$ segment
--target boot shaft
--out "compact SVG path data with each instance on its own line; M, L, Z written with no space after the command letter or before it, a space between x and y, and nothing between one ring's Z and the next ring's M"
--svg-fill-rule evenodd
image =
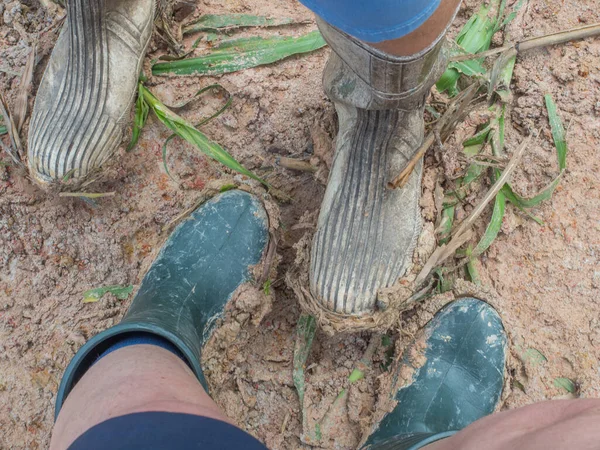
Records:
M433 84L439 79L446 67L447 58L444 46L444 33L426 49L414 55L403 57L387 54L345 33L317 18L319 29L333 51L324 72L323 82L326 93L335 102L341 102L363 109L400 109L409 110L422 106Z

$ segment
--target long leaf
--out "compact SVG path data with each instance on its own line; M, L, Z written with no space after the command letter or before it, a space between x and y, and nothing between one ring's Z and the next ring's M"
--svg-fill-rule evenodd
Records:
M542 189L539 193L534 196L529 198L523 197L515 193L509 183L504 186L502 191L512 203L523 208L532 208L551 198L562 177L562 171L561 174L550 183L546 188Z
M83 303L89 303L96 302L108 293L112 293L116 297L121 300L127 299L129 295L133 292L133 285L126 286L113 285L87 290L83 295Z
M247 27L269 27L286 25L294 23L294 20L290 18L270 18L263 16L257 16L245 14L225 14L221 15L207 14L202 16L198 19L186 25L183 29L183 34L187 34L204 31L220 32Z
M465 53L475 54L488 50L491 44L492 38L496 30L496 21L488 16L491 8L500 4L499 0L493 0L490 5L482 5L477 13L470 18L456 38L457 48L451 49L450 52L451 56L456 54ZM469 74L480 74L485 72L482 66L482 60L470 60L463 63L451 63L436 85L439 92L447 91L452 96L458 93L457 83L462 73Z
M501 228L505 212L505 197L501 190L496 196L492 217L483 236L471 254L474 256L479 256L487 250L496 238Z
M305 376L306 362L311 350L317 326L315 317L307 314L303 314L299 317L296 329L296 336L293 360L293 381L298 393L300 407L302 418L302 426L303 430L307 430L307 419L304 407L305 383ZM317 440L320 440L319 430L317 428Z
M232 97L229 92L221 84L212 84L197 91L191 98L180 104L175 106L171 106L172 109L179 109L185 107L199 96L208 91L216 89L224 91L226 94L227 100L223 107L210 116L201 120L199 123L195 124L195 128L199 128L220 115L232 104ZM173 134L165 140L162 149L162 155L165 172L171 177L168 167L167 160L168 145L178 134Z
M508 200L522 212L527 215L533 220L537 222L538 224L544 226L544 221L530 213L527 208L523 203L521 197L514 193L511 186L507 183L502 189L502 192L505 196L506 200Z
M199 131L191 124L181 117L176 114L159 101L149 90L140 84L140 90L145 100L156 116L161 122L177 135L193 145L206 155L231 169L263 183L266 186L270 186L266 182L244 167L237 161L224 149L218 144L212 141L205 135Z
M138 96L136 102L135 112L135 116L132 133L132 137L130 142L126 150L128 152L134 148L138 141L142 130L147 120L149 112L149 106L145 100L143 95L138 87ZM141 83L138 85L141 86Z
M565 130L561 120L557 113L557 108L555 102L550 94L545 94L545 101L549 117L549 120L552 134L557 152L559 169L562 171L566 168L566 163L567 147Z
M235 45L229 44L222 45L214 51L204 56L176 61L156 63L152 68L153 75L166 75L170 74L183 75L214 75L233 72L249 68L273 63L295 54L310 52L323 47L326 43L318 30L299 37L281 37L236 39Z
M437 231L439 235L439 245L443 245L447 243L450 239L450 234L454 222L455 206L449 206L443 209L441 221Z

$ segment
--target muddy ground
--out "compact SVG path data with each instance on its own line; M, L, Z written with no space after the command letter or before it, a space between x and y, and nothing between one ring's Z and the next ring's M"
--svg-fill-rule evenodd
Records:
M161 146L169 133L156 119L151 118L136 149L111 160L99 181L89 188L96 192L117 192L114 197L99 200L95 207L84 202L45 194L12 165L0 165L0 448L46 448L53 423L54 399L62 373L74 353L89 337L118 322L131 300L121 301L109 295L96 303L82 304L82 293L90 288L116 284L138 284L165 236L162 228L197 201L207 184L231 175L180 141L170 145L169 162L174 181L162 167ZM500 294L495 302L511 336L511 363L502 408L512 408L568 394L553 383L558 376L574 380L577 390L569 396L600 397L600 107L600 40L589 40L527 53L519 58L513 79L507 151L514 152L529 128L539 131L513 179L513 187L522 194L532 195L559 172L542 95L551 93L568 128L568 169L552 199L533 211L545 222L541 226L509 206L501 234L478 266L484 284ZM293 197L291 203L280 203L282 232L278 248L282 260L272 286L274 306L258 328L245 321L220 357L207 362L215 400L242 427L274 449L303 448L301 410L291 377L295 327L300 312L296 298L282 279L296 256L292 247L306 232L304 214L317 212L323 194L335 125L334 109L321 90L321 75L329 50L324 49L269 66L220 77L152 78L148 86L167 103L176 103L216 80L235 96L232 108L202 129L247 166ZM35 0L0 0L0 90L14 103L15 90L32 44L39 39L40 56L33 83L38 84L64 10L48 2L45 8ZM307 441L316 421L320 421L374 337L368 333L330 337L319 331L307 365ZM374 420L374 412L385 396L386 356L380 347L373 358L373 368L364 379L352 385L333 427L324 427L323 448L353 448ZM515 40L600 21L597 0L530 0L509 28ZM266 2L255 0L197 1L197 13L243 12L312 21L311 13L293 0ZM427 302L408 314L390 336L400 352L437 304ZM426 158L422 207L425 220L433 218L431 190L445 169L431 153ZM279 156L306 159L321 169L316 174L286 170L275 163ZM316 27L312 23L260 32L264 34L301 34ZM196 120L212 108L218 99L197 103L184 114ZM456 21L461 25L480 4L480 0L467 0ZM162 41L155 37L147 60L166 52ZM473 131L471 117L456 134ZM448 153L459 149L456 138L447 144ZM0 153L2 162L10 161L6 153Z

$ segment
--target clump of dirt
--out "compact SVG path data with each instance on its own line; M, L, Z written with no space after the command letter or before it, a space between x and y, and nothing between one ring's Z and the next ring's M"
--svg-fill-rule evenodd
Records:
M324 49L272 65L217 77L153 77L147 86L169 104L180 103L205 86L219 82L234 96L231 109L201 129L249 168L292 199L277 205L281 215L270 223L280 223L272 267L262 282L241 293L240 308L225 323L223 352L205 361L215 400L237 424L274 449L305 448L316 423L321 421L343 388L348 394L319 445L338 449L355 447L387 408L391 388L389 352L381 344L362 380L351 384L347 379L377 335L368 331L332 336L318 330L306 369L306 400L300 407L291 375L296 323L301 312L296 296L282 278L297 258L295 247L316 219L333 153L335 130L335 110L322 92L321 75L329 50ZM47 448L53 423L53 404L60 379L68 362L88 338L118 322L130 303L107 296L97 303L82 304L82 292L105 285L138 285L174 221L207 197L204 189L225 178L243 187L247 182L212 163L184 141L170 142L167 160L172 178L163 169L162 146L170 132L151 116L136 148L128 154L122 148L89 190L117 194L90 204L77 199L58 198L37 188L1 154L0 172L0 448ZM600 167L597 151L600 145L600 40L588 40L537 50L519 57L512 86L514 98L508 109L507 150L510 154L530 128L540 132L510 183L521 195L533 195L557 175L556 157L542 96L551 92L568 129L568 169L553 197L533 212L544 221L541 226L509 206L499 237L478 265L482 283L497 292L492 303L499 310L511 341L511 356L502 408L512 408L569 394L554 383L558 377L573 379L580 397L600 397L600 305L598 301L600 238L598 226ZM37 87L65 11L49 2L0 0L0 88L12 106L21 74L34 41L38 41L38 60L33 85ZM510 36L519 39L600 21L596 0L565 2L557 0L530 0L510 27ZM459 171L458 144L484 119L473 114L446 145L448 154L434 152L425 156L422 207L426 230L438 224L439 176ZM197 1L197 13L249 13L311 21L311 13L293 0L272 3L253 0ZM389 336L397 361L419 330L453 294L423 301L403 313ZM193 121L213 112L220 99L205 98L183 113ZM296 158L316 166L317 174L287 169L275 163L278 157ZM315 28L313 24L257 31L266 34L301 34ZM480 0L466 0L453 31L480 6ZM146 62L166 52L164 42L155 36ZM457 221L466 216L472 198L458 208ZM301 408L307 410L308 428L303 429Z

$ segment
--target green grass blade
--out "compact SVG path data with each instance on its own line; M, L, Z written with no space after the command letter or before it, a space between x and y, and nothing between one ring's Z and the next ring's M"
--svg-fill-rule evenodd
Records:
M244 167L237 161L224 149L218 144L212 141L205 135L199 131L191 124L181 117L169 109L163 104L146 88L140 84L140 88L145 100L156 116L163 124L177 135L196 147L204 154L231 169L247 176L260 182L266 186L270 186L266 182Z
M5 126L2 124L0 124L0 136L1 136L8 133L6 126ZM0 117L0 121L3 121L3 118L1 114Z
M553 383L555 387L564 389L565 390L572 394L576 394L577 388L574 382L568 378L560 377L555 379L554 379Z
M307 431L307 419L304 406L305 384L305 376L306 362L310 353L317 327L315 317L307 314L302 314L299 318L296 327L296 336L293 360L293 379L294 385L298 393L300 408L302 416L302 428ZM320 439L320 430L316 430L317 435L317 439Z
M529 198L522 197L514 192L509 184L506 184L502 189L502 191L511 202L522 208L532 208L551 198L553 193L560 182L562 177L562 172L558 177L553 180L550 184L536 195Z
M225 14L221 15L211 14L207 14L202 16L198 19L186 25L183 29L183 35L187 34L204 31L220 32L247 27L270 27L286 25L295 23L293 19L289 18L270 18L263 16L259 16L244 14Z
M492 38L496 30L496 20L490 18L489 13L491 9L496 7L500 4L500 0L494 0L488 5L482 5L477 13L470 18L456 38L456 43L458 47L450 50L450 56L462 53L475 54L489 49ZM457 83L462 73L466 75L474 75L486 73L482 66L483 60L471 60L458 63L451 63L436 85L439 92L447 91L452 96L458 93Z
M128 152L132 150L138 142L141 132L145 125L148 117L149 111L149 107L144 98L138 87L138 96L136 101L135 112L135 117L133 125L132 136L131 140L126 150Z
M483 165L479 164L471 164L467 170L467 172L462 181L462 187L468 186L471 183L477 179L486 171L487 167Z
M486 126L470 138L465 140L462 145L464 147L468 147L476 145L481 145L486 141L491 130L491 125L489 122Z
M565 130L561 120L557 113L557 108L555 102L550 94L546 94L544 97L548 113L551 130L558 156L558 163L560 171L563 171L566 167L566 163L567 147Z
M508 14L502 23L498 26L498 30L505 27L505 26L509 24L515 19L518 12L522 7L524 3L524 0L519 0L519 1L514 7L512 12Z
M302 36L294 37L248 38L235 40L235 44L231 43L224 43L214 51L204 56L176 61L156 63L152 68L153 75L166 75L170 74L183 75L214 75L228 73L272 63L283 59L295 54L306 53L324 47L326 43L318 30Z
M316 319L311 315L303 314L299 317L296 329L296 340L293 361L293 380L300 399L300 404L302 408L304 396L304 372L306 362L311 350L313 341L316 331Z
M548 361L544 354L543 354L538 350L534 348L529 348L523 353L522 357L524 361L529 362L534 366L537 366L544 363Z
M501 228L505 212L505 197L501 190L496 196L492 217L483 236L471 254L475 257L479 256L487 250L496 238Z
M466 266L471 282L477 285L481 285L481 279L478 270L476 266L476 261L474 258L470 258L467 262Z
M443 209L441 222L438 228L439 238L439 245L446 244L450 239L450 235L452 228L454 220L455 210L455 206L450 206Z
M189 99L180 104L171 107L171 109L180 109L188 105L197 98L197 97L210 90L219 90L225 92L227 100L223 107L210 116L203 119L195 125L196 129L204 125L220 115L231 105L233 99L230 93L220 84L213 84L203 88L198 91ZM162 156L164 168L168 176L172 178L168 168L167 159L168 145L178 134L173 134L166 139L167 140L163 143L162 152Z
M528 211L522 202L523 198L514 193L511 186L507 182L503 187L501 191L505 196L505 198L509 201L520 210L520 211L529 216L529 217L543 227L544 223L543 220L535 216Z
M127 299L129 295L133 292L133 285L126 286L113 285L92 289L84 292L83 297L83 303L89 303L96 302L108 293L112 293L118 299L123 300Z

